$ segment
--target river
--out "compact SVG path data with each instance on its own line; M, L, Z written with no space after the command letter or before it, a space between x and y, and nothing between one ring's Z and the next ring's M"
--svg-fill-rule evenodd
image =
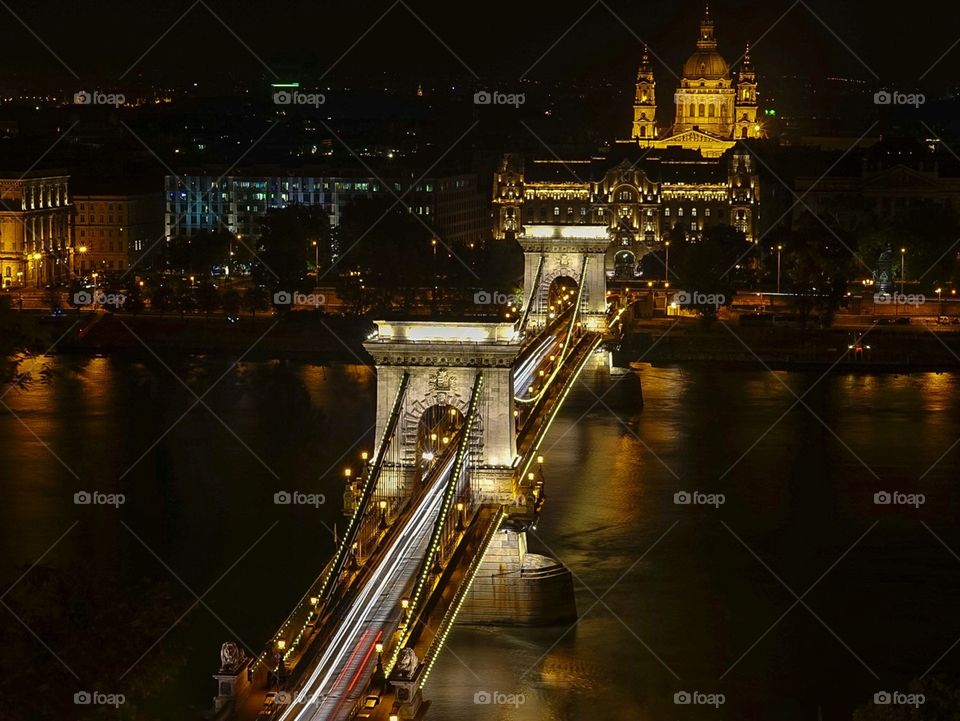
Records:
M828 375L691 368L648 368L635 375L611 376L600 363L586 371L551 429L544 448L548 501L530 547L560 558L574 573L581 619L574 628L455 630L426 687L430 720L531 721L704 718L850 719L855 707L929 672L957 675L960 651L949 649L960 636L960 542L957 487L960 380L952 375ZM4 600L5 661L17 664L6 686L51 679L50 696L23 718L61 718L64 692L87 688L128 695L121 718L182 719L209 705L221 642L234 639L257 650L334 549L331 528L344 522L339 510L343 469L373 444L375 375L370 367L264 361L233 364L225 359L173 356L159 360L63 357L40 361L52 378L1 398L0 461L5 502L0 507L3 589L17 582ZM273 494L283 490L326 497L319 506L276 506ZM74 493L96 492L123 505L77 505ZM921 505L876 505L873 495L884 490ZM682 491L715 505L675 503Z

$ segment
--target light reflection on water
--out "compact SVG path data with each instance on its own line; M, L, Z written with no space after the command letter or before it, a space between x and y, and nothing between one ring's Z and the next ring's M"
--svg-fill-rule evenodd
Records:
M702 369L644 369L642 399L634 376L617 379L598 368L587 371L545 440L548 503L531 547L557 556L575 572L580 622L572 629L457 629L425 689L432 719L502 720L737 718L817 719L849 719L853 708L884 686L902 687L937 659L960 633L953 610L960 599L960 565L921 524L923 520L958 551L956 487L959 427L958 380L952 375L870 376L737 372ZM193 589L204 591L275 520L280 522L207 599L229 627L257 648L333 550L328 528L343 520L337 508L341 489L339 457L359 438L371 445L375 386L370 368L273 362L244 363L230 372L228 361L177 359L170 368L198 394L227 373L205 400L240 440L201 406L183 416L196 398L159 364L101 358L53 360L55 380L3 399L20 419L0 412L0 459L7 502L0 505L0 536L7 551L1 576L11 580L76 519L82 521L48 560L55 565L79 564L123 593L124 579L167 574L116 520L127 522ZM217 648L231 634L207 613L194 613L166 641L182 649L187 665L169 691L169 708L206 705ZM842 643L807 610L798 605L720 682L719 678L795 600L751 552L800 595L877 519L881 523L804 599ZM70 498L80 488L123 491L130 500L119 512L76 508ZM318 511L275 508L271 494L282 489L324 493L332 502ZM722 691L729 701L721 713L673 706L676 690ZM875 507L871 497L881 489L924 492L929 500L920 511ZM719 510L676 506L672 496L681 489L724 493L728 502ZM523 694L520 706L474 704L476 692ZM879 683L844 645L880 676ZM958 670L950 654L940 668Z
M954 608L960 597L960 565L918 521L923 520L957 550L957 449L928 471L960 436L960 385L955 375L833 376L672 368L643 370L643 407L635 378L611 379L598 370L572 395L546 441L548 501L532 547L551 552L575 572L580 620L575 629L456 630L428 685L432 721L462 718L505 721L588 719L757 718L845 720L880 687L900 688L926 671L960 633ZM872 494L881 489L924 492L929 500L921 510L875 507ZM879 524L804 598L817 617L799 604L749 651L795 600L773 574L801 595L877 520ZM725 493L727 503L718 510L674 505L673 493L682 490ZM680 690L726 694L722 710L675 706L672 696ZM525 697L524 707L474 705L474 690L494 688ZM937 669L956 672L959 664L948 656ZM854 654L881 678L877 681Z

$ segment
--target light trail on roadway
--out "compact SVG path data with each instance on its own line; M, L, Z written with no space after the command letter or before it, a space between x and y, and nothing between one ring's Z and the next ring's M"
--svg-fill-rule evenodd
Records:
M433 526L443 500L445 483L452 469L457 454L451 452L442 467L436 470L431 486L417 509L383 556L360 591L307 678L296 691L290 691L291 703L280 715L278 721L319 721L330 718L340 710L367 665L376 642L371 637L389 636L392 630L385 628L398 609L400 599L423 559Z

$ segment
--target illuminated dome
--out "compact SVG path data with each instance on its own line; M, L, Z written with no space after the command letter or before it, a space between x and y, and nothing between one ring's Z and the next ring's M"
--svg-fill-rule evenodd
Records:
M715 36L715 25L710 13L709 5L707 5L704 19L701 23L697 43L697 49L684 64L682 77L689 80L700 79L717 80L730 78L730 68L724 59L717 50L717 42Z
M726 79L730 78L730 68L719 52L706 50L702 51L698 51L691 55L684 65L682 75L686 79L707 79L711 80Z

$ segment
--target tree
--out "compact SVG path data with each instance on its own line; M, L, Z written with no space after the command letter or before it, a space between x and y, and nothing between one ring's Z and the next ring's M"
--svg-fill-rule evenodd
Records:
M670 274L676 278L676 284L687 293L687 305L696 309L707 322L715 319L720 306L731 303L736 292L737 268L751 248L743 233L727 225L716 225L706 229L699 240L674 232L670 248Z
M200 284L196 291L195 297L196 305L207 317L221 306L221 301L219 293L216 287L210 281L205 281Z
M182 276L192 275L203 278L211 277L214 269L225 265L229 257L229 250L235 239L232 234L224 230L206 231L190 236L180 234L169 239L163 249L161 265Z
M163 312L173 307L174 301L173 289L169 285L159 284L153 288L150 295L151 303L151 310L158 312Z
M844 295L850 278L856 274L855 266L860 264L850 252L852 239L841 237L807 215L801 221L799 228L791 237L785 247L783 260L785 276L800 318L801 329L805 329L813 312L818 311L822 327L830 325Z
M242 299L242 305L244 309L252 313L255 319L256 312L267 308L268 298L266 291L258 285L255 285L247 290Z
M145 307L143 290L138 282L131 281L127 287L126 292L126 296L122 309L128 312L136 314L141 312Z
M230 289L223 294L222 301L222 306L225 314L230 317L234 317L237 316L240 310L242 302L242 298L238 291L234 289Z
M44 291L42 297L44 305L54 312L62 308L61 297L59 290L53 286L49 286Z
M360 281L364 283L363 294L365 302L371 302L381 309L386 309L396 291L411 287L442 284L451 279L451 267L455 264L460 265L460 260L453 257L452 250L460 257L463 253L450 249L399 203L393 207L393 198L359 198L343 209L338 235L340 254L337 261L338 287L348 297L358 297Z
M321 206L296 204L282 208L271 208L261 220L257 256L252 264L255 283L262 285L268 285L274 290L294 291L303 288L308 267L312 268L319 257L320 267L329 267L332 254L332 235L328 212Z

